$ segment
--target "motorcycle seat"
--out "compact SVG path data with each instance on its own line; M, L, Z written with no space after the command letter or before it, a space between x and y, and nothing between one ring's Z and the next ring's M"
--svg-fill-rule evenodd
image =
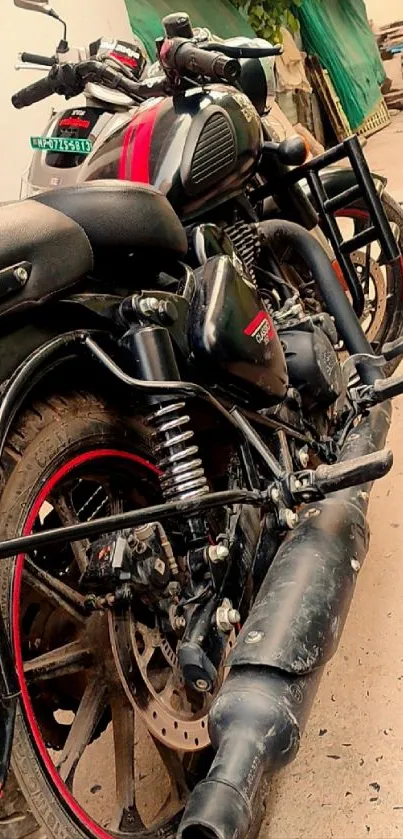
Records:
M61 211L79 224L86 233L95 253L99 251L156 252L173 256L183 256L187 251L187 238L179 218L164 195L152 186L125 181L99 180L48 191L35 196L35 201Z
M62 294L67 289L74 285L93 268L93 253L88 238L82 228L73 220L54 209L36 204L32 199L0 206L0 316L23 310Z

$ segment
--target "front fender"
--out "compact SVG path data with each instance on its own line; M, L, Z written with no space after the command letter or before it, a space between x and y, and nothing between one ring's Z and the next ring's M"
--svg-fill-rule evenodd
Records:
M356 178L353 170L349 167L333 167L333 166L322 170L320 174L321 180L326 191L328 198L332 198L357 184ZM376 173L371 173L373 179L378 193L381 197L387 183L387 179ZM300 184L305 194L315 207L315 201L311 193L308 183L304 180Z

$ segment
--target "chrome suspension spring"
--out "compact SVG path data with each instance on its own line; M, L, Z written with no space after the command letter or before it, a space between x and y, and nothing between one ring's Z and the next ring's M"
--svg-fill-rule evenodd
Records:
M185 500L201 496L209 492L202 461L199 456L198 446L191 442L195 436L191 428L186 428L190 421L190 417L184 412L185 402L176 402L162 405L150 416L148 421L154 425L154 450L158 460L158 465L161 471L160 481L163 494L166 500Z

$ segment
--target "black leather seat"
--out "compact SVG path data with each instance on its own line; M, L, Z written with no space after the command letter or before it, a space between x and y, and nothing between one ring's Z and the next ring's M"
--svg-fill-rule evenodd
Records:
M0 207L0 316L19 310L26 309L55 296L59 296L75 284L93 268L93 253L88 238L82 228L75 222L54 209L36 204L32 199Z
M60 211L74 220L84 229L95 252L114 249L119 251L134 252L138 250L160 251L171 256L183 256L187 250L187 241L185 232L176 214L166 198L152 186L124 181L100 180L45 192L35 196L34 200Z

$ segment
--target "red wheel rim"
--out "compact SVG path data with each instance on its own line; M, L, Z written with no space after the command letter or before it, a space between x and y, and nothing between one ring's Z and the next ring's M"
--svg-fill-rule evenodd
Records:
M25 715L29 724L30 733L46 770L58 792L67 804L73 815L79 823L99 839L111 839L111 834L107 833L102 827L92 820L70 792L60 777L49 755L37 723L24 674L20 630L20 600L22 577L25 555L19 554L16 560L12 594L12 637L17 675L21 692L21 699ZM126 460L141 466L155 475L159 475L159 470L152 464L140 456L131 453L113 449L99 449L83 453L73 458L61 467L47 480L37 497L30 511L23 529L23 535L29 535L32 531L35 521L42 506L51 492L63 478L79 467L91 461L108 458Z

